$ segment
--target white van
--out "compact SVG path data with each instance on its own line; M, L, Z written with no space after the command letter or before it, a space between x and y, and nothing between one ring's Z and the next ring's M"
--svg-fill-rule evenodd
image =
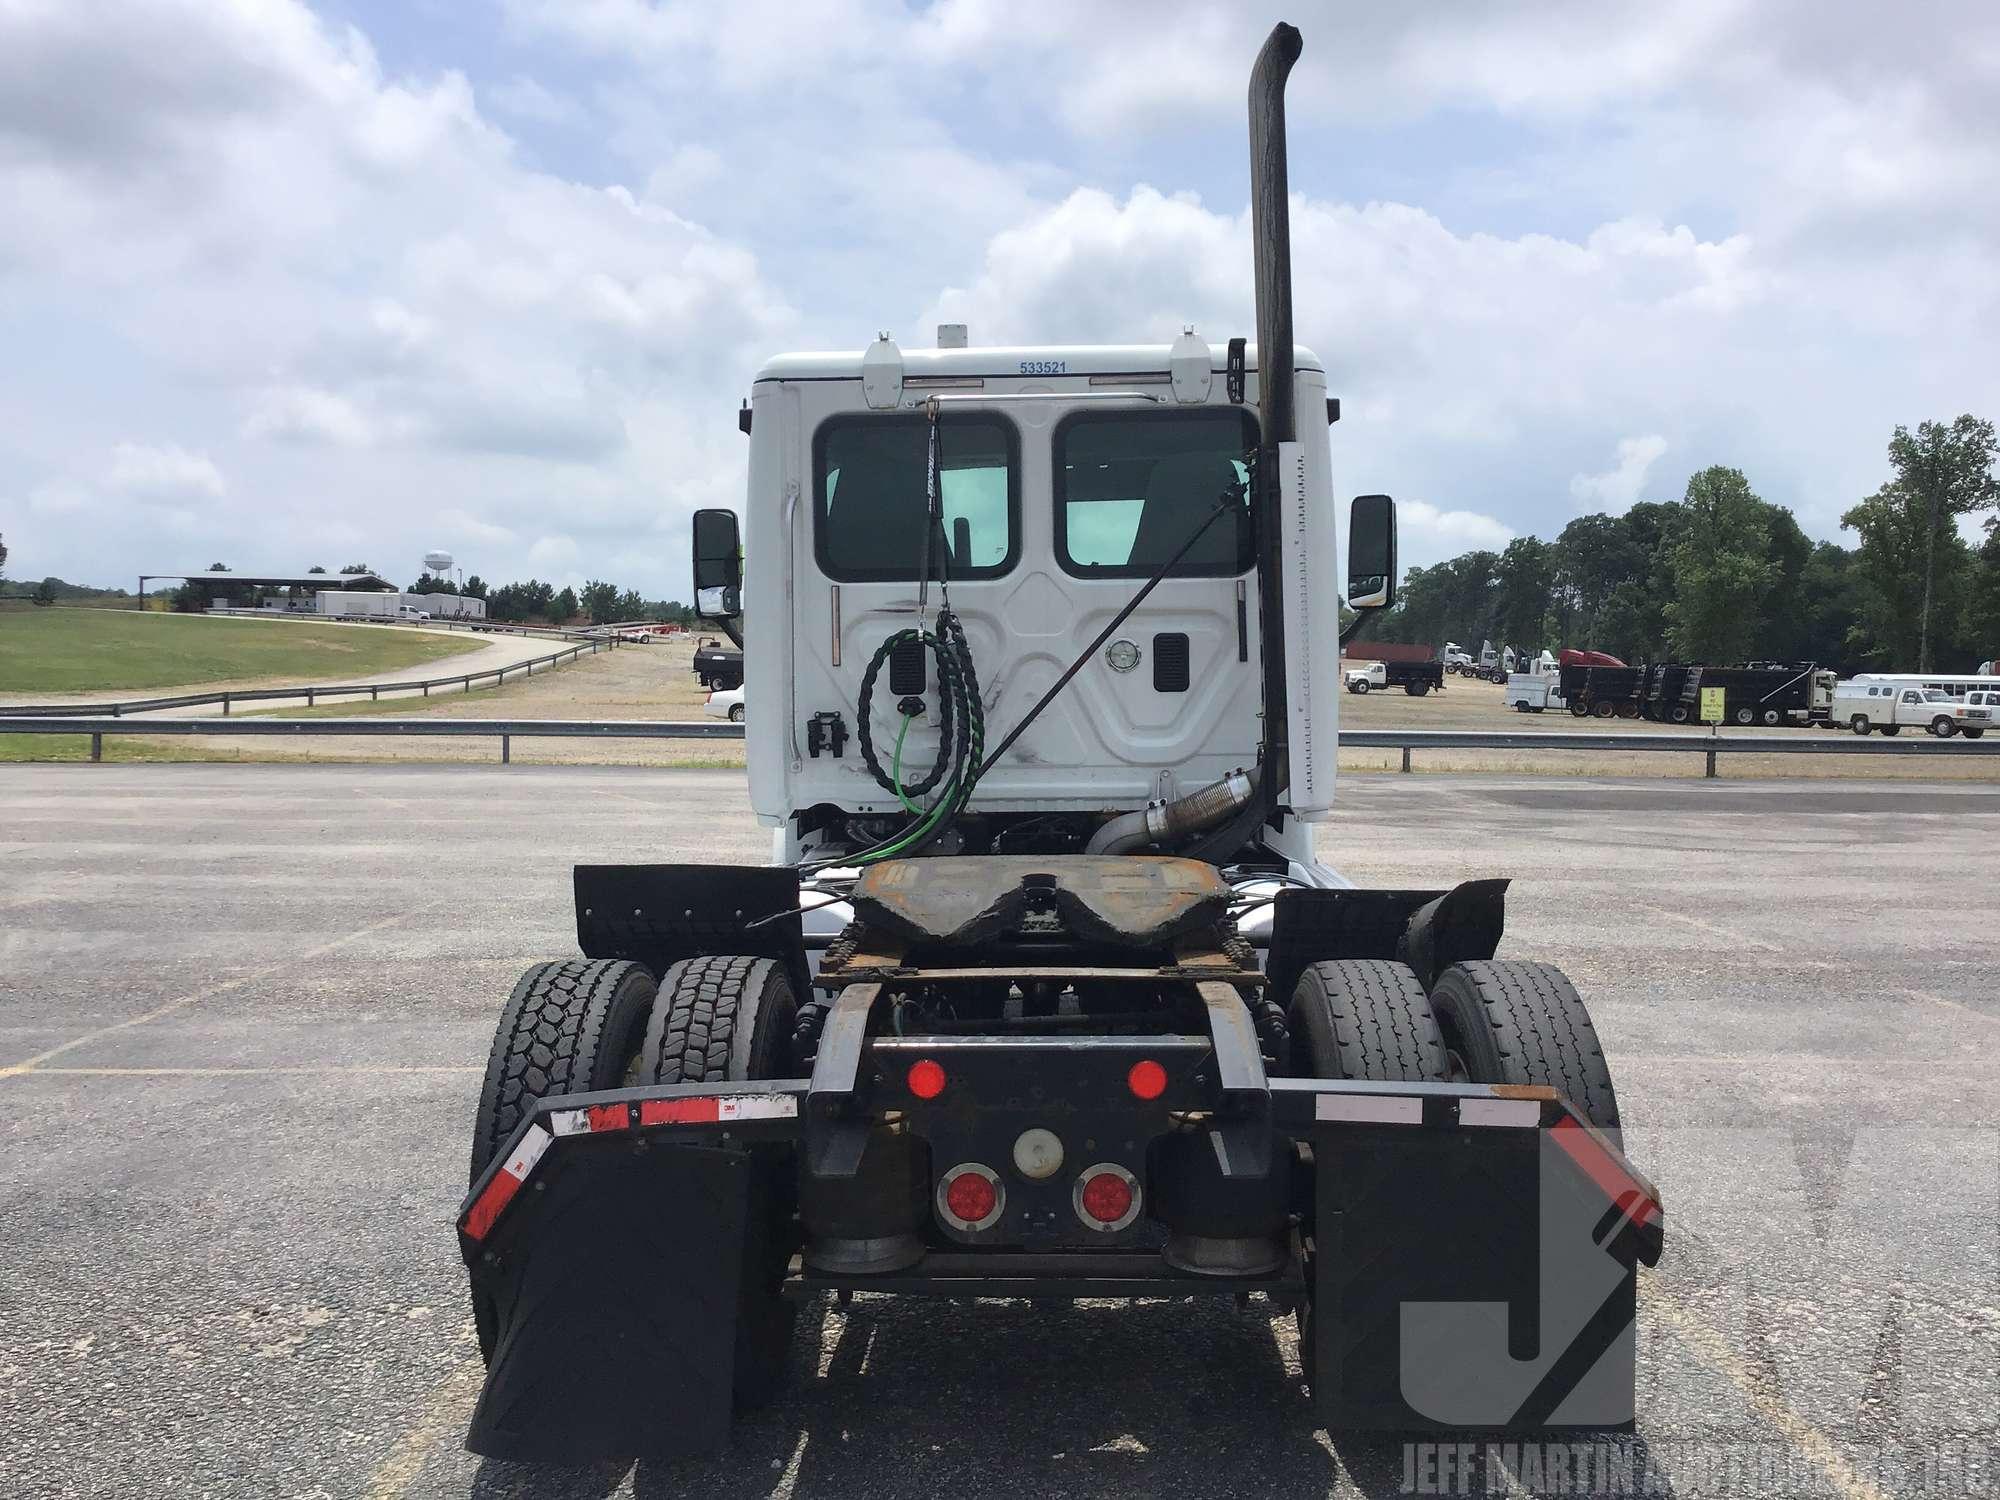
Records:
M1874 730L1893 737L1905 726L1922 728L1941 738L1961 732L1973 740L1982 736L1997 711L1989 704L1974 705L1934 688L1855 680L1837 685L1830 712L1830 722L1864 735Z

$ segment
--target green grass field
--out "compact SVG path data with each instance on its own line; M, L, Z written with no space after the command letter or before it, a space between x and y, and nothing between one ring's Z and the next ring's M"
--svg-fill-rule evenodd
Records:
M0 694L146 690L226 682L365 681L382 673L476 650L483 642L464 636L410 632L363 625L294 621L264 621L57 607L26 612L0 612Z

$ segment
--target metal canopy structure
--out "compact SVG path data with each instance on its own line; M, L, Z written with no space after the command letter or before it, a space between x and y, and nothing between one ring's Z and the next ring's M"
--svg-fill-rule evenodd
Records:
M271 588L302 588L348 590L393 591L398 587L393 582L374 573L346 574L317 573L293 575L262 575L205 570L181 574L138 574L138 608L143 609L147 582L158 580L172 580Z

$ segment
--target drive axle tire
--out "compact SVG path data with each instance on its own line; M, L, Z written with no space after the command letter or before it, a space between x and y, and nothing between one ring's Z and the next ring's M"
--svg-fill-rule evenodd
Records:
M640 1044L656 983L645 967L629 961L576 959L538 964L524 973L503 1009L486 1070L475 1125L470 1175L475 1180L509 1140L539 1098L621 1087Z
M503 1150L539 1098L622 1087L638 1050L655 993L654 979L643 966L628 961L575 959L537 964L526 971L513 990L498 1022L476 1114L469 1176L476 1182L496 1154ZM474 1292L474 1321L482 1358L490 1360L498 1330L492 1304Z
M771 959L734 955L698 957L674 963L664 973L638 1064L640 1085L748 1081L789 1077L797 1000L783 965ZM788 1165L760 1159L751 1179L737 1317L734 1394L737 1407L748 1410L769 1403L782 1385L796 1318L797 1304L780 1291L795 1244L796 1187Z
M1967 740L1976 740L1983 736L1986 730L1982 727L1964 727L1959 731Z
M1855 715L1851 721L1852 732L1858 736L1866 736L1870 731L1871 726L1870 719L1865 715Z
M1382 960L1338 960L1318 962L1305 969L1293 991L1289 1022L1295 1050L1294 1069L1313 1077L1394 1082L1441 1082L1447 1077L1441 1034L1428 997L1414 972L1404 964Z
M1886 737L1894 737L1900 733L1901 724L1885 724L1878 727L1880 733Z
M1487 960L1454 964L1439 977L1430 997L1450 1058L1471 1082L1544 1085L1554 1088L1588 1121L1618 1140L1619 1113L1609 1069L1585 1005L1569 980L1554 965L1529 961Z
M1929 727L1932 734L1936 737L1942 739L1949 738L1957 732L1957 725L1951 718L1940 716L1934 719Z

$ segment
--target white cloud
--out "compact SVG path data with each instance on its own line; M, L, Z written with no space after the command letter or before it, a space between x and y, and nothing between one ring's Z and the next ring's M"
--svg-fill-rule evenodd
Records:
M1443 510L1423 500L1398 501L1399 561L1405 566L1424 566L1473 549L1502 550L1516 533L1495 517L1470 510Z
M147 499L220 498L227 488L221 471L207 455L194 453L173 445L155 447L123 441L115 446L105 482L113 490Z
M540 124L565 124L577 119L581 112L573 100L553 93L532 77L517 74L509 80L480 90L480 96L493 104L501 113Z
M1580 505L1622 512L1638 500L1653 467L1669 446L1665 438L1656 434L1621 439L1618 445L1615 466L1608 471L1591 474L1579 473L1572 476L1569 485L1570 494Z
M372 446L377 438L375 423L350 399L336 392L300 385L270 388L257 395L243 428L246 436L317 445L359 448Z

